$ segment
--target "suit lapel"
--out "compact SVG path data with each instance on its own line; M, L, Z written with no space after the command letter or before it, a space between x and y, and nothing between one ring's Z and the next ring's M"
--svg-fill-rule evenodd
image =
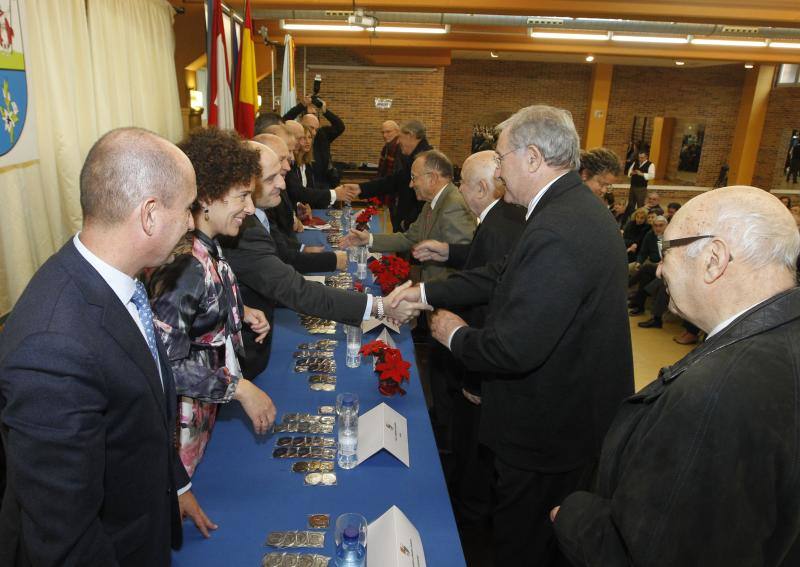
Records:
M101 323L103 327L141 371L152 393L156 399L166 426L167 420L164 391L155 361L140 330L129 313L109 286L87 261L81 256L71 241L62 249L62 263L71 274L76 283L81 289L88 303L101 307L103 311Z
M445 206L445 202L448 197L452 184L448 184L442 191L437 201L435 209L430 206L430 203L426 203L427 209L429 216L426 220L422 237L422 239L426 239L431 238L431 230L436 224L438 217Z

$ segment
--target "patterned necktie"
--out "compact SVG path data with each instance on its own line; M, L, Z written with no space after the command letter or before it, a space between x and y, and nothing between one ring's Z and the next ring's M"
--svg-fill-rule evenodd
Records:
M140 320L144 328L146 341L154 359L158 366L158 356L155 338L153 315L145 288L141 281L136 281L136 288L131 300L137 308Z
M427 239L431 230L432 226L432 216L433 210L429 205L424 214L422 236L423 239Z

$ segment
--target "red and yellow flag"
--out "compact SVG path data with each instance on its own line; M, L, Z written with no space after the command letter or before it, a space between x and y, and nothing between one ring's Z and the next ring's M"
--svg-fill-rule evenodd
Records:
M258 94L255 53L250 5L250 0L246 0L244 22L241 39L238 66L238 79L236 83L237 92L235 98L235 128L246 139L252 138L254 134L254 125L257 108Z

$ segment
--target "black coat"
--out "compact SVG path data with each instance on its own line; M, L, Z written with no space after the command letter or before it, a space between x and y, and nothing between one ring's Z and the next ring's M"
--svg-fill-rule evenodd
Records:
M658 237L651 229L645 233L637 252L637 261L640 263L644 263L648 261L656 264L661 261L661 253L658 246Z
M800 564L800 401L800 291L796 288L772 298L751 309L677 363L662 370L656 380L622 405L605 440L594 492L575 492L564 500L554 526L561 545L576 566L613 566L794 567Z
M274 240L254 214L246 218L237 237L219 238L224 254L236 275L245 305L263 310L272 323L274 308L277 302L298 312L327 318L353 325L361 323L367 302L366 294L329 288L319 283L307 281L298 271L281 260ZM246 354L242 366L246 376L256 377L267 366L271 344L267 341L260 345L254 342L255 334L245 325L243 332Z
M36 272L11 315L0 340L0 427L7 456L8 483L0 511L0 565L78 565L82 566L131 565L169 565L171 545L180 546L181 529L175 488L188 485L188 477L175 452L176 395L166 352L158 339L163 382L144 337L129 312L92 266L83 258L70 240Z
M286 192L292 207L292 211L296 210L297 202L309 204L313 209L327 209L331 204L331 192L327 189L321 189L315 188L315 179L313 170L310 166L306 165L306 171L307 185L303 185L300 171L297 165L293 164L285 179L286 185Z
M620 402L633 392L633 368L626 300L627 267L624 249L615 224L605 207L583 183L577 173L571 171L556 181L538 203L514 249L502 262L453 275L446 281L426 284L427 300L436 307L461 307L488 302L488 314L483 329L463 328L455 333L451 345L454 355L470 370L500 375L482 383L482 410L480 440L494 451L497 458L517 468L545 472L574 470L592 462L599 452L602 439Z
M329 109L322 115L331 123L318 129L313 142L314 161L311 167L314 172L314 176L321 188L329 188L336 187L339 183L339 173L333 166L330 148L332 142L345 132L345 123ZM283 120L294 119L304 114L306 110L304 104L298 104L287 112Z
M377 196L392 195L395 199L390 205L390 216L395 232L404 232L416 220L425 202L417 200L416 195L410 185L411 167L417 155L433 148L424 137L417 145L410 155L406 156L400 152L396 155L394 172L389 176L368 181L360 184L361 198L365 199Z
M294 214L286 191L281 191L281 204L266 211L273 231L272 236L275 241L279 257L286 263L292 266L301 273L334 271L336 267L336 256L333 252L311 253L301 252L301 245L294 230Z
M467 270L481 267L492 262L502 261L515 245L525 226L525 209L516 205L511 205L500 199L492 208L477 228L471 244L450 244L447 265L458 269ZM487 312L487 305L478 305L459 310L458 314L472 327L480 328L484 325ZM463 387L476 395L480 394L481 373L473 373L464 369L462 375L464 382Z

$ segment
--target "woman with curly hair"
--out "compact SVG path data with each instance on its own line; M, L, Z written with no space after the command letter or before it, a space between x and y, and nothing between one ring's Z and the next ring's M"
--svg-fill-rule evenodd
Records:
M195 228L177 248L175 260L153 272L149 282L149 290L156 322L168 354L178 395L178 451L184 466L190 477L201 459L213 428L219 404L239 400L258 434L266 433L275 417L275 407L269 396L242 376L237 357L244 354L241 330L243 322L249 324L263 342L270 328L263 312L244 307L233 272L222 255L216 236L236 236L246 216L255 212L251 193L262 173L257 151L247 148L235 133L211 128L194 131L178 145L187 155L194 166L197 182L197 197L191 206Z
M582 150L580 157L580 164L579 173L585 185L599 198L604 200L605 196L610 190L613 184L622 171L618 156L612 151L602 147L598 147L588 151Z

